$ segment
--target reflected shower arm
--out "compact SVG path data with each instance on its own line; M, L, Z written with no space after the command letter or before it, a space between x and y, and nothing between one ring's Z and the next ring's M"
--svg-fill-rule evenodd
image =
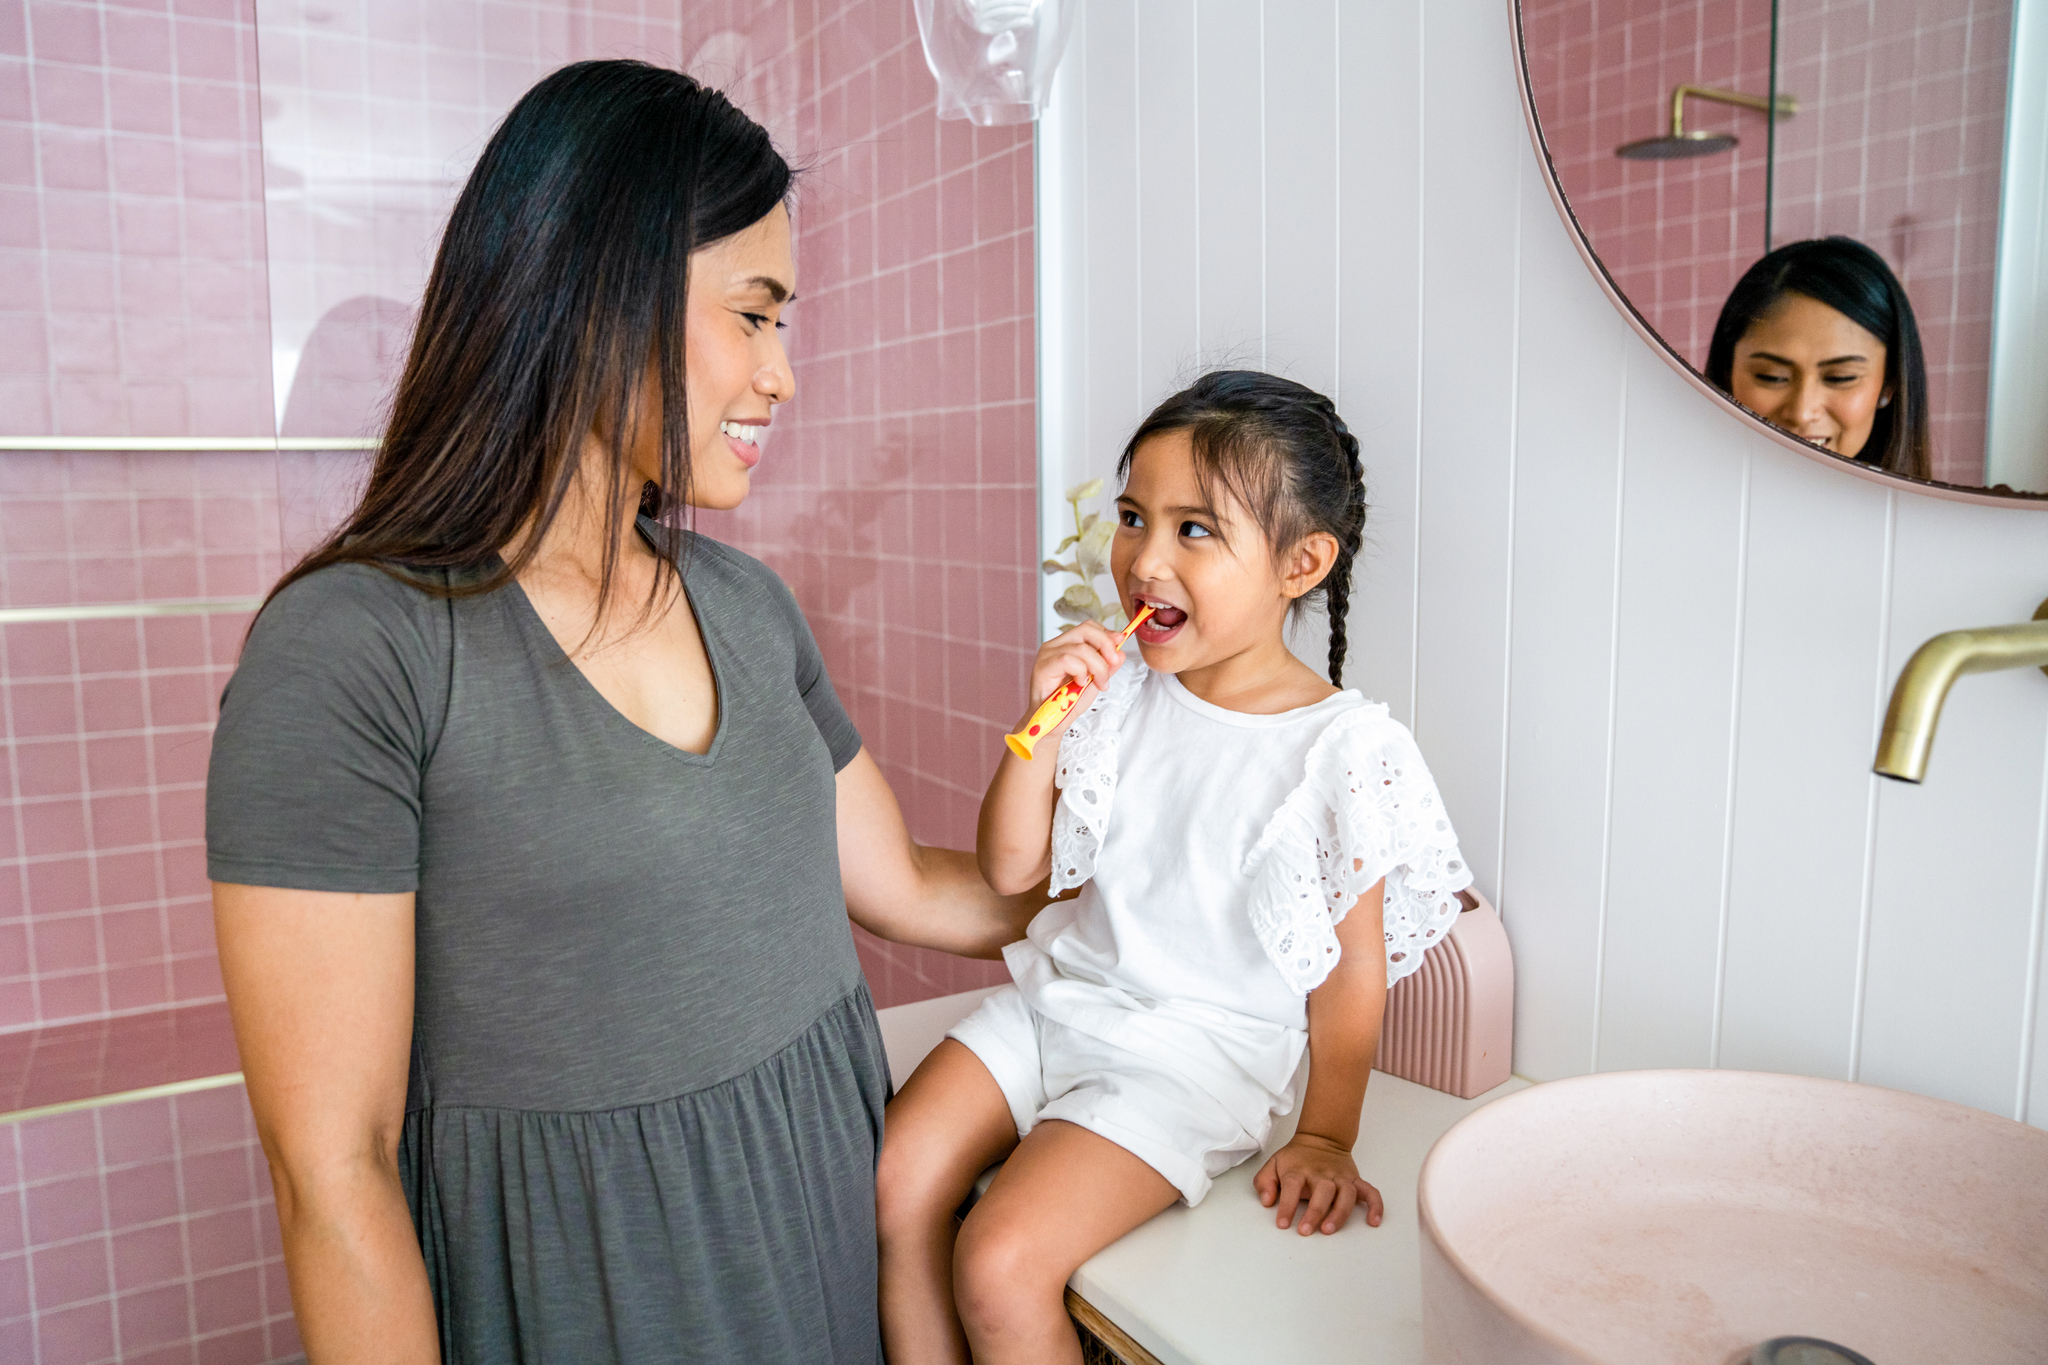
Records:
M1769 98L1724 89L1680 84L1673 91L1671 103L1671 137L1676 138L1686 137L1683 127L1683 104L1688 97L1769 113L1773 105ZM1776 97L1776 114L1781 118L1797 114L1798 106L1795 96L1781 94Z

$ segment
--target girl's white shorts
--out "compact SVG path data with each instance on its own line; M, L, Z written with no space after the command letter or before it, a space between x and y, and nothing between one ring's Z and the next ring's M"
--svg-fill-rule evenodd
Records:
M993 994L947 1034L969 1048L992 1074L1010 1107L1020 1139L1043 1119L1071 1122L1132 1152L1178 1189L1188 1205L1197 1205L1207 1194L1215 1177L1259 1152L1267 1133L1250 1134L1226 1108L1188 1078L1154 1059L1080 1032L1034 1011L1013 984Z

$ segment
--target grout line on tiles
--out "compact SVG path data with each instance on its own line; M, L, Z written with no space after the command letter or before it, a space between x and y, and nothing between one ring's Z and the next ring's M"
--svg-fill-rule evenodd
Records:
M107 1277L109 1314L113 1335L114 1360L124 1360L119 1292L122 1278L114 1247L115 1222L109 1190L109 1174L100 1115L95 1111L92 1116L91 1129L94 1148L94 1170L99 1200L99 1234L102 1239L102 1253ZM183 1213L186 1207L180 1189L179 1212ZM191 1294L187 1291L188 1315ZM183 1232L181 1224L180 1237L182 1250Z
M1863 1021L1866 1001L1871 929L1873 919L1879 802L1882 779L1873 772L1867 775L1864 861L1860 891L1847 1079L1854 1082L1861 1078ZM1896 549L1897 491L1887 490L1880 590L1880 609L1871 732L1871 749L1874 753L1887 705L1890 644Z
M31 1305L37 1302L35 1269L38 1258L28 1251L33 1246L28 1219L28 1199L24 1197L16 1202L20 1212L16 1225L23 1253L24 1290ZM9 1150L0 1154L10 1157L12 1169L19 1171L24 1169L18 1126L8 1126L0 1139ZM42 1316L32 1311L28 1317L31 1333L31 1349L38 1353L32 1359L40 1360Z
M1741 711L1746 635L1747 580L1754 452L1744 450L1737 534L1737 559L1734 589L1735 604L1722 839L1721 880L1718 910L1713 1002L1711 1018L1708 1066L1716 1069L1720 1064L1722 1034L1725 1018L1725 994L1734 851L1734 833L1741 732Z
M1610 629L1600 865L1593 976L1589 1070L1599 1071L1606 939L1612 862L1612 835L1618 701L1618 665L1620 649L1620 611L1622 592L1629 387L1628 365L1624 362L1618 430L1610 604Z
M2031 1089L2042 980L2042 956L2044 932L2044 918L2048 918L2048 741L2044 741L2043 763L2043 785L2038 826L2022 1013L2018 1071L2013 1116L2016 1121L2026 1123L2031 1102Z

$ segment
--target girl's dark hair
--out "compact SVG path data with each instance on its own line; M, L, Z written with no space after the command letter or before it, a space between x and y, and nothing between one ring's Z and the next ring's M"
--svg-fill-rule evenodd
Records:
M1320 593L1326 602L1330 636L1328 664L1330 681L1340 687L1347 646L1346 618L1354 559L1361 543L1367 508L1359 445L1328 398L1298 383L1258 371L1212 371L1160 404L1133 433L1118 463L1118 478L1126 478L1135 452L1148 438L1180 430L1189 434L1198 482L1212 504L1211 490L1219 484L1244 506L1275 550L1285 551L1312 533L1325 532L1337 539L1338 558L1321 584L1296 602L1298 608Z
M364 494L348 520L286 575L272 592L333 563L367 562L437 593L467 596L497 590L522 570L559 513L575 478L582 440L596 430L611 449L603 502L615 524L639 510L664 511L684 506L691 480L683 336L690 253L759 222L788 198L794 173L763 130L719 93L682 74L634 60L580 62L552 73L523 96L493 134L454 207L427 286L409 354ZM636 400L651 379L660 412L659 489L630 475ZM618 556L617 539L608 536L601 569L599 613L609 604ZM421 580L436 570L471 570L451 586ZM508 561L490 569L492 556L531 524Z
M1732 393L1734 355L1742 336L1788 294L1800 294L1836 310L1884 343L1890 402L1877 411L1869 437L1853 459L1922 481L1931 477L1927 387L1923 353L1912 306L1902 285L1876 251L1849 237L1833 236L1788 244L1765 255L1744 273L1723 306L1710 345L1704 377L1723 390Z

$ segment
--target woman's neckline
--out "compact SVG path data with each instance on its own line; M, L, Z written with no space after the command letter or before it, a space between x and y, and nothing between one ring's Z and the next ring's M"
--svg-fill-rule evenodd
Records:
M548 661L550 673L565 668L575 675L570 687L581 696L585 705L601 713L601 722L685 763L696 766L713 766L730 729L730 693L721 664L720 652L682 569L678 564L680 592L684 609L692 614L705 655L717 701L717 717L711 741L704 751L699 752L676 745L637 724L607 698L557 639L516 576L506 583L513 593L514 612L524 630L554 656ZM659 556L663 548L649 537L650 547Z

